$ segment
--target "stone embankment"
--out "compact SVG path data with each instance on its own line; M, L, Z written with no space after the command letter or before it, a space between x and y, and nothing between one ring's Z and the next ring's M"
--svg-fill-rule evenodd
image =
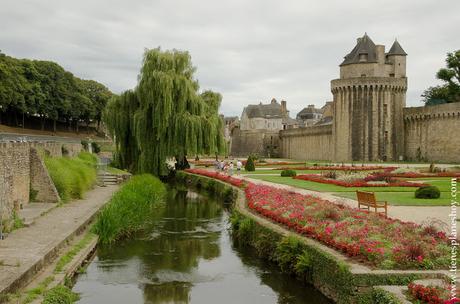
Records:
M14 231L4 240L0 240L0 296L5 297L8 293L13 293L28 285L38 273L53 262L61 252L63 248L77 236L83 233L103 206L108 202L112 195L119 187L115 185L110 185L105 187L97 187L93 190L87 193L85 199L73 201L51 210L42 216L36 219L33 224L28 227L19 229Z

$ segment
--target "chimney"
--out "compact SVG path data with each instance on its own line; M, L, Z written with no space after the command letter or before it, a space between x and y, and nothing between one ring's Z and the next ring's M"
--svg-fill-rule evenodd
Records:
M377 63L382 64L386 63L385 62L385 46L383 45L376 45L376 55Z
M284 100L282 100L281 103L281 109L282 113L286 114L287 112L287 102Z
M312 104L308 105L308 108L312 108L316 107Z

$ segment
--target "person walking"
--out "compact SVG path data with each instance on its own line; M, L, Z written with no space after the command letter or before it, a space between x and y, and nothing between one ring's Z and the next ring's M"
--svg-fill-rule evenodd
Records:
M234 165L233 162L231 162L228 169L228 175L230 176L234 175L233 174Z
M242 167L242 162L238 159L236 163L237 171L237 175L241 175L240 174Z

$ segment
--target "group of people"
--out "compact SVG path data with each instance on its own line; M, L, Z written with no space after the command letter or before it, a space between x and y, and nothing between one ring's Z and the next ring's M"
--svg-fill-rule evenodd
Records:
M229 176L233 175L233 174L235 167L233 161L228 162L224 162L223 160L220 161L216 159L215 162L214 166L216 171L219 172L223 172L229 175ZM239 175L241 171L242 167L242 163L241 161L237 159L236 161L236 165L237 175Z

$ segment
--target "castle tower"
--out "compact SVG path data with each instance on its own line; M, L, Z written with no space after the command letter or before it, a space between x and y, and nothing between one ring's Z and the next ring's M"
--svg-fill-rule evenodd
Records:
M399 43L395 41L389 52L385 54L385 45L376 45L366 33L362 38L358 38L356 46L344 59L340 66L340 78L331 81L331 90L333 94L333 112L334 116L333 125L333 153L335 161L360 161L395 160L404 155L404 138L403 109L405 105L405 96L407 88L406 67L406 54Z

